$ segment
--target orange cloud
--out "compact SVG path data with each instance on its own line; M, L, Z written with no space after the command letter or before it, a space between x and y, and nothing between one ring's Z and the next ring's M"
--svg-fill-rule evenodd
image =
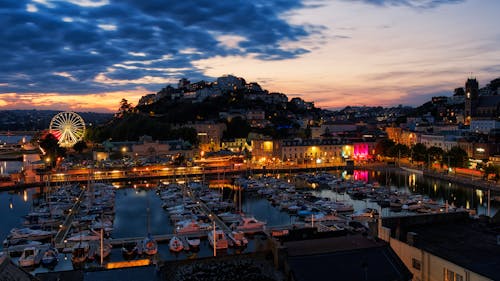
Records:
M75 95L60 93L6 93L0 95L0 109L4 110L15 109L31 109L35 108L40 110L45 109L62 110L83 111L112 112L116 111L122 98L128 99L131 103L136 104L142 96L151 93L143 88L137 88L129 91L118 91L102 93L92 93Z

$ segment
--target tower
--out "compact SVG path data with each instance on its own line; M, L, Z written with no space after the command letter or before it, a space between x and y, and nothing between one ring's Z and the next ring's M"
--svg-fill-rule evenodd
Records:
M479 85L476 79L474 78L468 78L465 84L465 110L464 114L465 120L465 125L470 125L470 121L471 119L475 114L475 109L477 104L479 89Z

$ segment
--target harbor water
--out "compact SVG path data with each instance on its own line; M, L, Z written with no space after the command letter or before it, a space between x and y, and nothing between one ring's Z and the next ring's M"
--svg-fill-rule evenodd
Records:
M117 187L115 195L115 213L111 238L144 237L149 233L155 235L173 233L173 227L168 214L162 207L162 201L156 193L155 188L158 182L151 181L138 183L114 183ZM378 182L382 188L389 188L400 193L412 194L416 193L427 196L439 202L446 203L459 207L474 209L478 215L488 215L488 209L491 217L497 212L499 204L491 200L488 208L487 192L476 189L465 187L445 181L437 180L406 172L388 173L373 171L355 171L351 174L341 171L332 171L338 178L363 180L367 182ZM2 221L0 228L0 239L4 239L13 227L22 227L23 217L32 209L33 203L40 198L41 188L32 188L20 191L0 192L0 214ZM295 222L298 218L280 210L264 197L254 193L243 193L240 207L243 212L254 216L259 220L266 222L268 226L276 226L287 225ZM344 200L353 204L356 211L368 207L377 209L381 211L382 216L403 215L406 211L396 212L392 211L388 208L381 208L374 202L367 200L355 200L345 193L311 185L310 189L314 195L339 200ZM200 249L194 252L183 251L179 253L174 253L169 250L168 244L160 243L158 252L160 260L174 260L213 256L213 250L206 239L202 239ZM223 255L252 252L265 246L265 238L262 234L250 237L248 247L238 250L231 248L216 254ZM59 262L55 268L49 269L38 267L32 270L33 273L51 270L69 270L73 268L69 254L60 254ZM119 261L123 260L120 247L115 247L107 261ZM225 198L234 198L236 191L230 188L224 188L223 193ZM97 261L86 265L87 267L98 266ZM279 175L283 177L287 177L292 180L294 175Z

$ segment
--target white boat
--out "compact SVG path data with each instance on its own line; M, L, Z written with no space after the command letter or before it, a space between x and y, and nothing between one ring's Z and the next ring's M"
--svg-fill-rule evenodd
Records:
M53 247L48 247L44 252L42 257L41 262L43 266L48 266L55 265L58 261L58 255L59 253L57 249Z
M200 239L198 238L186 238L186 240L188 244L191 248L196 248L200 246Z
M18 261L20 266L22 267L26 267L35 266L36 264L36 257L37 257L39 253L39 249L31 246L24 249L21 256Z
M176 224L175 233L178 234L183 234L198 233L198 232L210 230L211 228L210 224L204 223L200 223L194 220L183 220L185 221L181 221Z
M247 217L242 217L240 221L236 224L233 224L233 229L239 230L245 232L251 233L255 232L259 232L263 231L266 224L265 222L260 221L255 218L251 216Z
M169 249L174 252L178 252L182 251L184 247L182 242L178 237L174 236L173 236L171 240L169 242Z
M240 231L232 231L228 236L233 242L236 247L245 247L248 243L248 241L244 235L244 232Z
M147 235L149 236L143 240L143 253L147 254L148 255L155 255L158 251L158 247L157 242L153 239L151 235Z
M95 241L100 240L100 236L97 235L93 232L86 230L85 230L72 235L65 240L74 242L83 241Z
M24 239L29 240L42 240L50 238L57 233L55 232L57 231L45 231L36 229L26 228L12 228L10 232L9 239L14 240Z
M226 237L226 236L222 230L216 230L214 231L210 231L208 234L208 238L209 242L212 247L215 247L216 250L223 249L227 249L228 247L228 241Z

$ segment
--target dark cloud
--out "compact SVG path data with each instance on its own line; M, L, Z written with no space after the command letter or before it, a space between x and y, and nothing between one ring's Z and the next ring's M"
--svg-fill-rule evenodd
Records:
M359 2L363 2L374 5L379 6L406 6L414 8L425 9L435 8L435 7L446 4L455 4L464 2L466 0L346 0L344 1Z
M305 48L285 48L283 43L300 41L323 30L319 26L292 25L283 18L282 14L292 12L296 9L309 7L305 0L231 0L223 1L201 0L167 1L161 0L110 0L109 4L96 7L85 7L68 2L49 0L45 4L22 0L4 0L0 8L0 26L9 28L0 29L0 56L4 59L0 65L0 92L50 92L83 93L127 89L131 85L103 84L93 79L100 74L115 80L134 80L146 76L179 78L185 76L193 79L210 79L190 63L194 60L211 58L216 56L245 55L251 54L261 60L279 60L296 58L310 51ZM230 47L218 42L219 35L244 37L238 46ZM158 90L160 85L140 85L152 90ZM316 3L309 6L316 7Z

